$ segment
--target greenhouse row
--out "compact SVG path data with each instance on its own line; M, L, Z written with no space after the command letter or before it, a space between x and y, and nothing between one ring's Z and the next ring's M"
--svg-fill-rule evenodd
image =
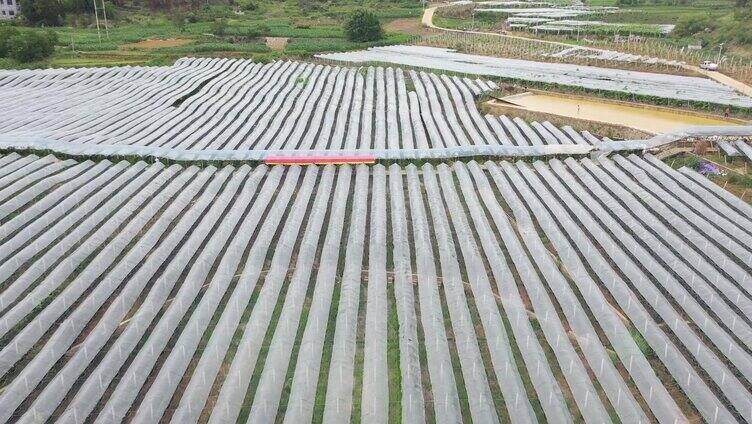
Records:
M78 160L7 152L0 157L0 414L0 422L236 422L443 422L752 422L752 208L688 168L674 170L651 155L521 161L459 161L451 163L338 166L206 166L101 160Z
M358 69L289 62L258 64L246 60L186 59L172 68L123 68L71 71L66 70L17 72L0 77L1 99L17 99L7 105L14 110L4 122L0 134L6 140L32 139L95 145L126 145L185 150L235 150L252 151L305 150L434 149L470 146L490 146L597 145L602 141L588 132L579 132L568 126L559 128L546 121L528 123L521 119L480 113L475 102L478 97L496 88L494 82L390 68L373 67Z
M339 62L354 64L375 62L405 66L427 68L472 75L584 88L594 90L692 102L711 103L748 108L752 107L752 98L738 93L731 88L713 80L705 78L624 70L562 63L551 63L484 56L461 53L451 49L421 46L400 45L396 46L375 47L360 51L322 54L317 57Z

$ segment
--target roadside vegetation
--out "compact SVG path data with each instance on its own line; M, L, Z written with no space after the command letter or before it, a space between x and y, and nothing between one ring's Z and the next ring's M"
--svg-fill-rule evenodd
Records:
M721 170L721 174L709 174L706 177L715 183L751 205L752 205L752 172L750 172L749 165L744 158L736 158L732 161L726 161L721 153L714 151L699 155L689 152L666 159L665 162L675 169L686 167L697 171L703 162L711 162Z
M42 60L49 57L54 51L54 47L57 42L57 34L53 31L49 31L41 32L29 30L23 30L10 26L5 27L0 27L0 60L7 59L20 63L24 63Z
M280 58L305 59L318 52L360 49L376 45L406 43L412 39L412 35L381 30L382 25L401 18L419 19L423 9L419 0L366 1L346 0L282 0L276 1L236 0L201 3L197 2L129 1L105 2L107 27L104 22L102 10L99 10L99 31L93 11L88 9L91 2L55 2L64 6L52 14L36 15L37 5L49 0L30 0L22 18L0 28L14 28L31 33L47 34L51 30L58 34L54 50L50 55L23 62L10 57L0 58L0 68L20 68L136 65L141 64L158 65L169 64L179 57L188 56L241 57L264 61ZM344 24L359 10L368 10L369 25L378 24L376 32L372 27L366 29L367 38L350 38Z

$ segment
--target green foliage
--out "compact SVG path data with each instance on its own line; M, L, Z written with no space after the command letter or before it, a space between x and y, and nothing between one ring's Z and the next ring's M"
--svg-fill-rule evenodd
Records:
M264 24L254 26L247 28L245 32L245 36L251 38L255 38L267 35L271 32L270 28Z
M44 34L47 39L52 46L54 47L59 41L58 33L50 29L47 29Z
M239 0L237 3L241 10L248 11L254 11L258 10L258 5L255 1L251 0Z
M693 35L707 30L711 31L715 29L716 21L711 18L712 17L701 15L690 15L679 19L673 32L674 36L681 37L691 36Z
M697 15L685 16L679 20L672 36L680 38L693 36L699 37L703 45L707 45L716 46L720 43L728 43L740 45L752 45L752 10L747 8L743 8L721 16Z
M220 19L215 19L211 27L211 33L215 35L216 36L222 36L226 34L228 25L226 20L222 18L218 18Z
M123 0L106 0L108 19L112 20L113 10L120 18L109 30L109 37L97 34L91 0L54 0L62 3L67 14L62 26L55 28L60 37L60 43L51 60L22 64L10 58L0 59L0 68L113 66L147 64L152 65L168 65L177 58L187 55L215 56L214 52L229 53L258 61L277 60L281 58L303 59L319 52L353 50L379 45L407 43L412 39L408 33L386 33L379 41L365 42L347 41L342 23L358 8L366 8L380 20L420 16L422 10L419 0L309 0L313 10L310 14L299 8L299 0L233 0L221 3L207 3L196 0L162 0L127 2ZM193 40L190 44L156 49L144 49L137 47L120 48L125 44L137 43L145 39L188 38ZM273 51L258 39L265 36L289 38L284 51ZM253 8L250 3L257 7L254 11L238 14L237 9ZM162 7L171 8L172 12L162 12ZM121 6L111 8L109 1ZM29 29L43 33L39 27Z
M102 3L104 10L100 9L101 16L106 15L108 22L115 21L118 17L118 10L115 5L115 4L110 1L106 1Z
M728 177L728 181L733 184L746 188L752 188L752 176L748 175L740 175L732 173Z
M186 18L182 13L178 12L174 12L171 16L170 18L173 24L177 30L181 32L181 33L185 31L186 25Z
M372 13L362 9L353 13L347 21L344 28L345 34L348 40L356 42L367 42L379 40L383 37L383 30L377 17Z
M62 4L63 4L65 11L72 13L94 13L93 1L87 0L63 0Z
M693 3L693 0L616 0L616 6L627 6L652 5L686 6Z
M719 41L724 42L731 42L739 44L752 45L752 10L743 10L735 12L724 22L719 31Z
M20 31L16 28L12 26L0 26L0 58L8 57L10 46L10 40L14 37L19 35Z
M298 5L299 9L305 13L305 14L309 14L315 11L318 11L322 9L322 4L317 0L297 0Z
M35 25L55 26L62 23L65 13L63 5L59 0L24 0L19 3L21 10L21 14L30 24Z
M56 33L49 31L42 33L35 31L27 30L25 31L20 31L7 39L7 55L11 58L19 62L24 63L32 62L41 60L51 56L54 51L54 44L58 41Z

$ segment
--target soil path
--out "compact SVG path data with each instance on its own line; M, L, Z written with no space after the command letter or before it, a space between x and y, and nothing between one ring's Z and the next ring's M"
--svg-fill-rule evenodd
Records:
M738 91L748 96L752 96L752 87L744 83L722 73L715 71L710 71L702 69L700 67L692 65L684 65L684 68L704 75L718 82L733 88Z
M194 40L186 38L174 38L170 39L149 39L134 43L125 44L120 47L123 49L143 49L147 50L163 48L174 47L185 45L193 42Z

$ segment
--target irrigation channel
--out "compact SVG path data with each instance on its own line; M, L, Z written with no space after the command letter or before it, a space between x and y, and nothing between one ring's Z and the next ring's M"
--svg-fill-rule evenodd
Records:
M649 422L743 422L752 420L752 273L752 209L687 168L677 172L649 155L523 162L493 161L431 165L245 166L206 167L68 159L13 153L0 155L0 422L118 422L274 422L382 422L399 417L405 422L540 422Z

